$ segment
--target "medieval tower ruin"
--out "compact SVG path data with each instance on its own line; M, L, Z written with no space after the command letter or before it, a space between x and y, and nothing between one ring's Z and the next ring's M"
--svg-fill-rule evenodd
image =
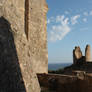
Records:
M86 63L87 61L91 62L91 49L90 45L87 45L85 51L85 59Z
M77 63L77 59L78 60L82 58L82 53L80 47L75 47L75 49L73 51L73 60L75 65Z
M40 92L40 88L36 74L37 73L47 73L48 71L48 61L47 42L46 21L46 14L48 10L48 8L45 0L0 0L0 51L1 49L0 54L0 80L1 78L0 85L0 92Z
M73 51L73 64L75 64L81 61L86 62L92 62L91 59L91 49L90 45L87 45L85 49L85 56L82 55L82 51L81 51L80 47L75 47L75 49Z

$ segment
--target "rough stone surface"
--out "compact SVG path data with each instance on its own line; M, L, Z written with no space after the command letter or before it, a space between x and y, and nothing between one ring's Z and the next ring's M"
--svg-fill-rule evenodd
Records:
M85 51L85 61L87 62L91 62L91 49L90 45L87 45Z
M38 78L41 86L42 87L46 89L51 90L46 92L92 92L92 74L87 74L80 76L84 78L79 78L78 76L68 75L64 75L60 74L62 75L52 74L40 74L39 76L38 74ZM43 91L44 92L44 89L42 89Z
M75 49L73 51L73 64L75 64L81 62L81 63L92 62L91 57L91 49L90 45L87 45L85 51L85 56L82 56L82 51L81 53L80 47L75 47Z
M31 54L33 58L34 62L33 60L34 67L34 71L37 73L47 73L48 71L48 59L47 44L47 39L46 24L46 15L48 8L46 3L45 0L28 0L30 1L29 10L30 8L29 12L30 10L29 19L29 25L30 23L29 30L30 30L29 33L29 39L30 47L29 47L31 52L32 52Z
M0 83L0 92L40 92L40 89L36 73L47 73L48 67L47 69L48 62L47 45L46 42L47 44L46 36L47 38L46 31L46 18L47 6L45 0L29 0L29 9L27 16L29 16L28 20L25 21L25 14L26 10L25 9L26 5L25 4L25 0L0 0L0 50L1 48L0 55L0 78L1 82ZM26 32L28 32L28 38L27 40L27 36ZM25 24L29 24L27 25L25 27ZM27 23L24 22L29 22ZM25 28L26 27L28 28Z
M82 53L80 47L75 47L75 49L73 51L73 58L74 64L76 64L78 60L82 58Z

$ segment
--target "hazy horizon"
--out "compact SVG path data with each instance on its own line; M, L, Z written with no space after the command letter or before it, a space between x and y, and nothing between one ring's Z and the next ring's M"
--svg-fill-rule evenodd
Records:
M59 61L57 62L48 62L48 64L67 64L68 63L73 64L73 62L66 62L68 61L64 62Z
M92 17L92 0L75 0L47 0L47 2L49 10L47 16L47 23L48 41L48 55L49 63L65 63L71 62L71 64L73 60L72 53L72 52L75 46L80 46L80 47L82 51L84 56L84 54L86 45L89 44L91 45L91 49L92 47L92 39L91 41L92 35ZM92 50L91 51L92 53ZM92 54L91 55L92 57Z

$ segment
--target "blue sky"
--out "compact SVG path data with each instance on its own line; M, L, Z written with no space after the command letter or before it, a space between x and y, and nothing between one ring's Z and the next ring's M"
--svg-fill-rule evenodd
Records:
M72 62L72 52L74 47L79 45L84 55L85 50L85 46L88 44L90 44L92 48L92 0L47 0L47 2L49 9L47 16L47 24L48 40L48 53L49 63L63 63Z

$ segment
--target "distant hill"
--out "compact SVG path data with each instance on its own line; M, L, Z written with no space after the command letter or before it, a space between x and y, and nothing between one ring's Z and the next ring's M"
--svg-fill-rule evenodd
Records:
M72 64L73 63L55 63L51 64L48 64L48 70L56 70L67 67L68 66Z

